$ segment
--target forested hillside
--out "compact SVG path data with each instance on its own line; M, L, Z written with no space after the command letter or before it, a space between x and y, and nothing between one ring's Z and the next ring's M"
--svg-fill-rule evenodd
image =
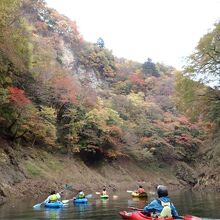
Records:
M188 57L188 61L182 74L176 74L176 89L177 105L178 109L190 118L193 122L203 121L209 126L209 135L210 139L201 150L201 154L199 158L199 164L200 164L198 185L204 187L211 187L219 189L220 171L219 173L220 157L219 132L220 132L220 22L217 22L213 30L203 36L200 40L193 54Z
M126 158L131 160L145 169L171 169L173 175L179 179L181 184L195 186L198 182L198 176L194 169L199 163L198 157L208 137L219 128L219 90L194 81L175 70L175 68L161 63L154 63L147 56L144 64L113 56L112 52L105 48L104 41L100 38L95 45L85 41L78 31L76 23L54 10L46 6L43 0L2 0L0 7L0 130L1 138L8 141L13 146L38 148L52 153L63 154L81 159L89 166L105 161L112 162ZM220 27L216 24L216 29L202 38L195 53L189 59L190 63L185 70L186 74L197 72L214 74L219 76L219 41L216 37Z

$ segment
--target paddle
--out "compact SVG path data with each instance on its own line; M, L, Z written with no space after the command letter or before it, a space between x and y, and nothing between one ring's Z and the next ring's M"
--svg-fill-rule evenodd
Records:
M65 191L65 190L69 190L72 189L72 185L65 184L64 186L64 190L60 191L59 194ZM44 204L44 200L42 203L36 204L32 207L34 208L40 208L41 205Z
M87 199L92 198L92 194L89 194L85 196Z
M66 200L62 200L62 203L66 204L67 203L74 200L75 198L76 200L75 196L73 199ZM89 194L84 197L88 199L92 198L92 194Z
M185 216L181 216L177 219L190 220L203 220L200 218L195 216L187 215ZM133 207L128 207L128 209L139 211L144 211L144 209L141 209Z
M128 207L128 209L139 211L144 211L144 209L134 208L136 207Z
M102 193L100 192L96 192L97 195L102 195ZM109 196L107 194L104 195Z
M132 190L127 190L126 192L130 193L134 192Z

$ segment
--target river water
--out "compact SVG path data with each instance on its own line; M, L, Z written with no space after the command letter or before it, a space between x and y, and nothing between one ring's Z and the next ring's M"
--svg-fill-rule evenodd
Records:
M146 203L151 200L155 196L151 195L148 201L141 200L137 199L132 199L129 194L118 195L118 199L114 199L111 197L107 200L103 200L99 199L97 195L94 195L92 199L90 199L88 205L81 205L75 206L71 203L68 205L60 209L49 209L41 208L36 210L32 208L34 202L15 202L1 206L0 209L0 219L9 220L13 219L16 220L24 220L28 219L32 220L49 219L53 220L58 219L65 219L102 220L106 219L110 220L114 220L121 219L118 213L119 211L124 210L129 206L143 208ZM178 211L181 215L188 214L198 216L204 219L220 219L220 193L204 193L182 192L170 196ZM34 201L37 203L42 201Z

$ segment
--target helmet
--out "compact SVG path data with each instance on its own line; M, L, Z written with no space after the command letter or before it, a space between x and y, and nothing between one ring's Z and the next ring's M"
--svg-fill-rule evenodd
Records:
M157 193L159 198L162 197L168 196L168 191L166 186L162 185L158 185L157 188Z

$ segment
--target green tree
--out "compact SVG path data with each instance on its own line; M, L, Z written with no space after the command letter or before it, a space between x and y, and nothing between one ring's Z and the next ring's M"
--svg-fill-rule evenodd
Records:
M202 37L199 42L196 48L194 53L188 57L188 63L186 67L185 68L185 73L190 75L191 76L195 76L196 79L200 79L204 82L208 82L213 81L217 82L217 85L220 86L220 32L220 22L218 22L213 30Z
M98 37L97 43L96 43L99 48L104 48L104 44L105 46L104 41L101 37L99 39Z
M198 115L198 113L203 116L203 119L213 122L219 127L220 109L220 91L218 88L220 85L220 38L219 40L220 32L220 22L218 22L213 30L208 33L201 38L196 48L194 53L188 57L188 62L184 70L184 76L177 75L177 97L182 97L179 100L178 105L185 113L188 108L188 112L191 112L192 116ZM190 80L192 79L205 83L203 84ZM212 87L205 86L208 81ZM214 84L217 85L214 89Z
M22 0L3 0L0 4L0 56L4 56L18 68L21 70L28 69L32 68L32 54L33 46L30 39L31 33L31 27L27 22L21 15L21 10Z
M152 76L159 77L160 75L155 64L154 64L150 58L148 58L148 60L142 65L143 73L147 76Z

